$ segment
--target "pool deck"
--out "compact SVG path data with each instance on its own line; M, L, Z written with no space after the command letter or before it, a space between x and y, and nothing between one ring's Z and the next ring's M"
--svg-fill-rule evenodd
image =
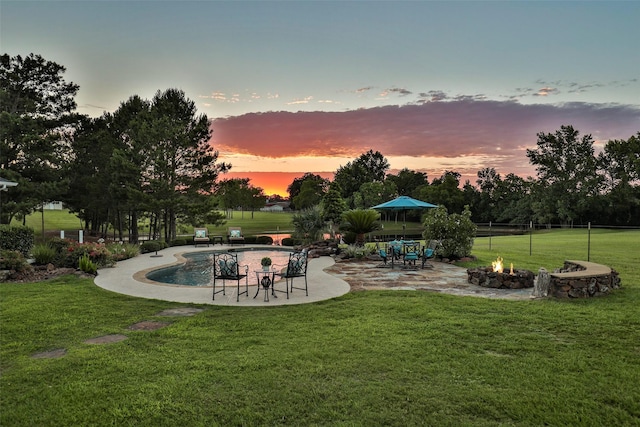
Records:
M117 263L115 267L100 269L94 281L96 285L104 289L131 296L184 303L239 306L259 306L288 305L310 303L338 297L351 291L349 284L343 280L323 271L335 263L331 257L322 257L309 260L307 275L309 286L309 296L306 296L304 290L295 289L289 293L289 300L284 293L277 293L275 298L269 294L269 302L264 302L264 293L262 289L255 298L257 287L255 274L249 271L249 295L241 295L238 303L236 281L227 281L226 294L218 293L212 301L212 286L202 287L170 285L146 279L145 273L157 268L180 263L181 253L216 250L235 249L242 249L242 246L213 245L209 247L180 246L163 249L156 257L154 253L143 254ZM274 248L271 246L252 245L251 248L268 250ZM295 278L294 286L303 286L304 278ZM284 284L279 285L275 289L284 289ZM244 288L244 282L241 282L241 293Z
M146 273L157 268L183 262L181 254L188 252L234 249L242 249L242 246L213 245L208 247L179 246L165 249L159 252L157 257L154 253L145 254L117 263L116 267L100 269L95 279L96 285L107 290L131 296L184 303L235 306L269 306L303 304L336 298L354 290L418 290L462 296L470 296L495 299L522 300L530 300L532 288L515 290L486 288L467 283L466 269L449 264L431 261L429 269L380 268L380 261L365 260L354 262L335 262L333 258L326 256L309 260L307 278L309 285L309 296L302 290L296 289L286 298L285 294L277 293L277 298L270 296L269 301L264 301L264 292L261 290L256 297L257 285L255 274L249 273L249 295L240 295L240 302L236 301L237 286L235 281L227 281L226 295L217 294L214 302L212 298L212 286L202 287L171 285L151 281L145 277ZM244 248L272 250L273 246L261 245L244 246ZM295 278L295 286L303 285L303 278ZM284 285L278 280L277 289L284 289Z

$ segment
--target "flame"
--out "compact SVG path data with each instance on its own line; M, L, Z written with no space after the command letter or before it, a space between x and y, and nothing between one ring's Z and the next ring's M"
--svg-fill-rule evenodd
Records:
M511 263L510 266L510 275L514 275L513 267L513 263Z
M492 262L493 272L495 272L502 273L504 268L503 265L503 258L499 256L495 259L497 260Z

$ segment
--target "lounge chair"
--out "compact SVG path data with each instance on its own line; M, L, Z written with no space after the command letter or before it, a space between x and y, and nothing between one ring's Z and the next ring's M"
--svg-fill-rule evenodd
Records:
M213 300L215 300L215 295L219 293L225 294L226 284L226 280L232 280L237 282L237 301L239 301L239 296L243 294L248 295L248 265L239 266L237 259L237 254L225 253L214 253L213 258ZM222 289L217 291L216 290L216 280L222 280ZM240 281L245 278L245 291L240 292Z
M229 244L240 243L244 243L244 237L242 234L241 227L229 227L228 230L228 242Z
M208 234L208 230L205 228L195 228L194 231L194 235L193 242L194 240L194 245L196 248L198 244L202 244L206 243L207 247L209 246L210 240Z

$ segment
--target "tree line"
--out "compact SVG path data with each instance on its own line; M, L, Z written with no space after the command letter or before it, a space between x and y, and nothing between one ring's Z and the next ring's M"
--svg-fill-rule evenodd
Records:
M403 195L446 207L449 212L459 214L468 206L472 213L471 218L476 223L491 222L517 224L559 224L567 226L591 223L610 226L640 226L640 132L626 140L609 140L600 153L595 154L594 141L591 135L582 135L569 124L554 132L537 134L537 148L526 150L526 156L536 169L537 177L523 178L512 173L503 176L490 166L478 171L475 185L468 180L460 184L461 175L454 171L447 171L430 181L426 173L402 168L397 174L388 174L389 164L381 153L371 150L336 170L334 181L329 181L311 173L295 180L287 190L296 209L310 208L320 199L327 210L325 217L329 220L337 199L349 209L365 209ZM409 212L406 218L419 221L420 212Z
M238 208L252 211L264 205L266 198L262 189L251 185L249 179L221 179L232 165L218 161L218 153L209 143L212 132L209 119L178 89L159 90L150 101L135 95L120 104L116 111L92 118L77 113L75 99L79 86L64 80L65 67L33 54L12 57L7 54L0 56L0 178L16 182L18 186L0 194L0 223L8 223L14 218L24 218L47 201L61 201L84 221L87 229L96 234L106 234L107 227L112 226L119 237L137 241L139 224L144 223L151 238L175 239L179 224L220 224ZM293 180L288 188L290 205L297 210L315 208L321 220L337 224L345 210L370 207L401 195L407 195L446 207L450 213L460 213L469 205L474 222L557 223L569 224L591 222L608 225L640 225L640 132L626 140L609 141L597 156L590 135L582 136L569 125L551 134L538 133L538 148L526 151L530 162L536 166L537 178L522 178L513 174L503 177L493 168L480 169L476 185L460 182L460 174L451 170L429 182L427 173L405 169L390 175L388 161L381 153L371 150L336 170L332 182L310 172Z

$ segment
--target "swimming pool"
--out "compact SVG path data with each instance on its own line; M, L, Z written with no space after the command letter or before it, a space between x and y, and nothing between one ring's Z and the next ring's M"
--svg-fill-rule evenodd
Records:
M195 286L210 286L212 283L211 258L213 257L214 252L218 253L222 251L202 251L196 252L186 253L182 255L186 260L184 264L176 265L157 269L150 272L145 275L147 279L158 282L176 285ZM291 250L270 248L266 249L260 248L239 248L229 252L237 253L238 257L238 263L242 269L244 265L249 265L249 281L252 285L253 272L262 269L260 262L263 257L267 256L272 259L272 266L285 267L287 264Z

